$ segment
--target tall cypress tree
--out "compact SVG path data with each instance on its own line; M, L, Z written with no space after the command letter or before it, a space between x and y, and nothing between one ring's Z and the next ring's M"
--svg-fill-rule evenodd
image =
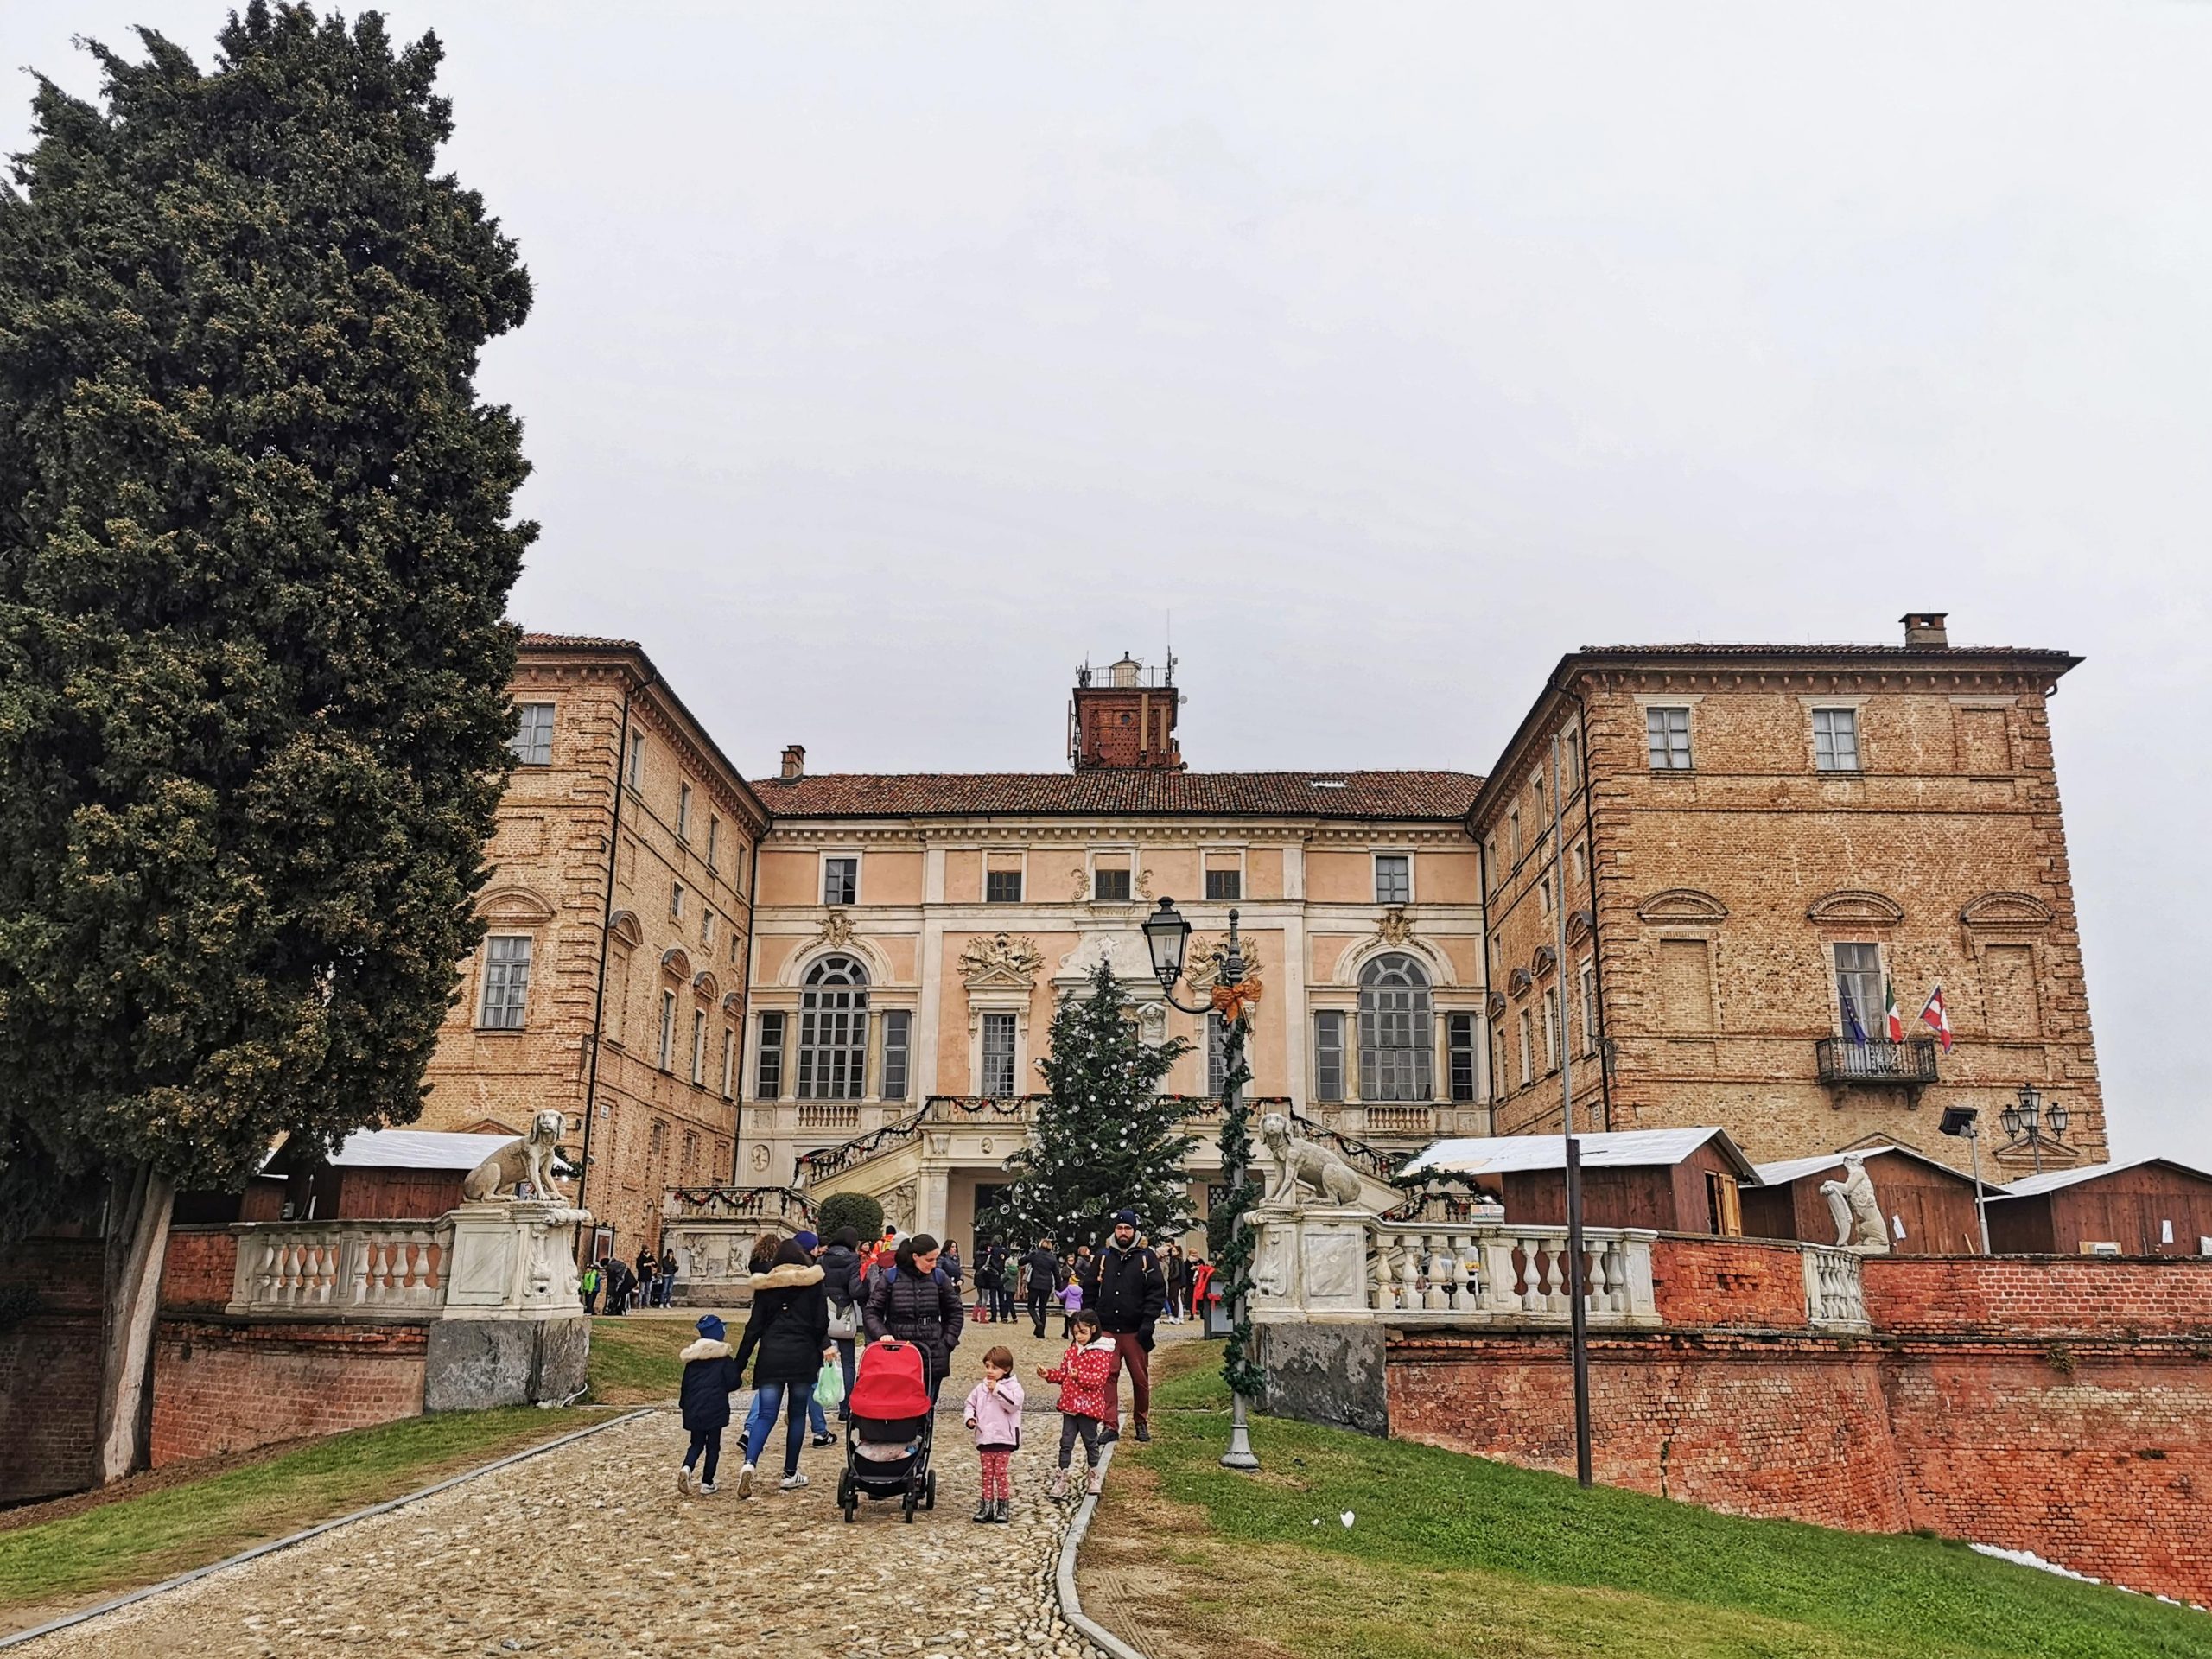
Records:
M1188 1224L1190 1208L1183 1163L1197 1142L1179 1128L1185 1104L1160 1093L1160 1085L1191 1045L1179 1038L1154 1047L1144 1043L1127 1014L1127 999L1109 964L1101 960L1084 994L1063 996L1051 1026L1049 1055L1038 1063L1050 1093L1037 1112L1028 1144L1007 1161L1012 1181L1002 1202L1023 1240L1050 1236L1065 1249L1080 1243L1097 1243L1111 1230L1110 1215L1124 1205L1136 1210L1146 1230L1157 1238L1176 1236Z
M257 0L222 30L212 70L148 30L142 62L91 44L105 77L97 105L38 81L35 143L0 191L0 1224L22 1230L59 1207L106 1197L111 1281L99 1475L113 1479L131 1467L170 1198L179 1185L238 1188L280 1130L321 1140L419 1115L425 1061L480 929L470 909L506 766L516 632L502 617L534 526L512 521L512 497L525 474L517 419L475 394L479 351L527 314L528 276L479 196L433 169L452 124L434 37L397 47L372 12L353 22Z

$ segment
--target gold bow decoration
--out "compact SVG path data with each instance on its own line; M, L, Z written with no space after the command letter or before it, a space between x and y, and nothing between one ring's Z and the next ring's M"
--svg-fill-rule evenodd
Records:
M1211 991L1211 1007L1227 1024L1251 1018L1262 997L1263 988L1258 980L1248 980L1233 986L1216 984Z

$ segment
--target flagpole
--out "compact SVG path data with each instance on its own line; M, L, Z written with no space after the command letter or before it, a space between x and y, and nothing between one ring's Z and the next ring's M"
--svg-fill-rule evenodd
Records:
M1573 1375L1578 1484L1586 1489L1592 1484L1592 1450L1588 1368L1582 1192L1579 1146L1573 1118L1572 1070L1568 1020L1567 861L1565 848L1560 736L1555 732L1552 744L1552 779L1554 788L1554 910L1556 924L1556 949L1554 1033L1558 1049L1563 1100L1565 1183L1567 1214L1568 1294L1570 1300L1570 1358Z

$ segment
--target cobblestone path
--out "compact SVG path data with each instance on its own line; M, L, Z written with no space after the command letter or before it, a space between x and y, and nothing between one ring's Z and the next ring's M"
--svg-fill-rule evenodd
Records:
M903 1524L895 1503L863 1503L856 1523L845 1525L833 1500L843 1447L809 1448L801 1465L813 1484L797 1493L775 1491L781 1440L771 1440L764 1496L736 1500L734 1433L726 1437L721 1493L703 1499L679 1497L673 1478L687 1440L672 1410L601 1432L565 1448L22 1647L25 1659L183 1659L189 1656L415 1655L773 1656L775 1659L863 1659L909 1655L974 1659L1014 1655L1091 1659L1095 1650L1058 1622L1050 1589L1060 1540L1073 1508L1044 1497L1058 1447L1057 1390L1033 1373L1060 1355L1057 1320L1039 1344L1025 1324L967 1325L944 1390L937 1439L938 1508ZM957 1411L992 1344L1012 1347L1029 1397L1024 1448L1014 1461L1014 1522L1008 1526L972 1525L979 1465Z

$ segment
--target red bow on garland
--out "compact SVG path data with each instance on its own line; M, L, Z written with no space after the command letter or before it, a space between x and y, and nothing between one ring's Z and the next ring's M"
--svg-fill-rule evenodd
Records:
M1249 980L1234 986L1216 985L1210 993L1212 1009L1230 1023L1251 1018L1262 997L1263 988L1258 980Z

